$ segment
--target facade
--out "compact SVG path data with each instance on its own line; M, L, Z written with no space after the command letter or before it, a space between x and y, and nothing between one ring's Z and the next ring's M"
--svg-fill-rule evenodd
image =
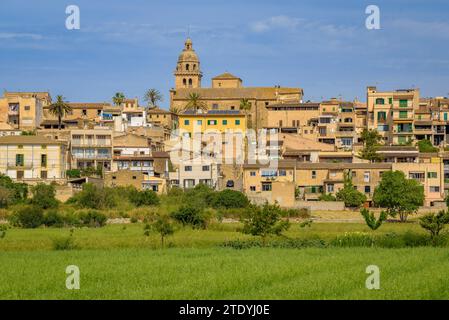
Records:
M26 182L32 184L39 182L64 182L67 163L67 147L64 143L38 136L6 136L0 138L0 173L4 174L16 181Z
M185 189L192 188L199 184L205 184L215 189L217 186L219 174L219 165L218 165L212 161L203 161L192 159L194 160L185 160L180 162L174 172L169 172L169 176L170 186L179 187Z
M113 187L121 186L124 187L128 186L132 186L139 190L151 190L159 194L167 193L167 186L166 179L158 177L152 176L146 173L141 171L125 170L121 170L116 172L111 172L105 173L104 181L106 186Z
M72 168L84 169L85 168L102 168L103 171L110 171L112 167L113 141L113 137L112 130L100 128L101 129L71 130L70 135L71 146L70 151L72 159Z

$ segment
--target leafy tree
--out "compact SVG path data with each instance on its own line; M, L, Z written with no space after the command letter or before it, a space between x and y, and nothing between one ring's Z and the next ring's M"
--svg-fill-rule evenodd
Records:
M81 211L80 215L79 213L79 218L82 224L89 227L101 227L105 225L107 221L107 217L104 214L97 210L90 209L86 211Z
M439 150L438 148L433 146L431 141L426 139L422 140L421 140L416 144L418 144L419 152L424 153L431 153L438 152Z
M189 93L188 102L186 106L186 109L190 109L195 111L202 110L204 111L207 110L207 106L205 102L200 99L202 99L199 93L194 92Z
M5 175L0 173L0 187L3 187L11 191L11 203L9 204L14 204L26 200L28 195L28 185L24 183L16 183L9 177Z
M117 92L113 97L112 100L114 104L114 105L119 106L122 104L125 99L125 95L121 92Z
M329 193L324 193L320 195L318 199L320 201L335 201L337 200L335 196Z
M449 213L443 210L441 211L440 211L436 214L428 214L420 218L419 219L419 223L421 227L428 231L429 231L432 240L439 235L440 231L444 228L445 225L449 224Z
M192 205L183 205L176 211L171 214L171 217L185 226L190 224L194 228L200 228L205 229L210 218L204 209L200 207Z
M98 209L102 209L115 207L117 204L117 200L114 193L110 188L99 188L94 185L90 183L84 183L82 189L82 190L69 199L67 203L73 203L83 208Z
M152 89L147 90L144 96L144 101L146 101L148 102L148 106L153 108L157 107L157 103L163 101L163 97L161 93L156 89L152 88Z
M384 211L381 211L379 218L377 220L376 218L372 212L365 208L364 207L361 211L361 215L363 216L368 227L372 230L377 230L387 218L388 214Z
M6 188L2 186L0 186L0 208L7 208L13 201L13 193L11 190Z
M215 191L212 188L205 184L199 184L195 186L195 187L184 192L184 195L182 200L184 204L201 208L205 208L211 205L215 195Z
M62 118L72 111L72 107L64 101L64 97L62 95L58 95L56 98L56 102L51 104L49 107L49 111L50 113L58 118L58 129L61 130L62 120Z
M150 235L150 231L153 230L159 234L160 235L161 243L161 247L164 248L164 241L165 237L166 237L173 234L175 230L172 222L168 216L164 215L160 215L156 217L156 219L150 224L146 224L144 228L144 235L148 236Z
M281 235L283 231L287 230L290 226L289 220L281 220L281 208L276 204L270 205L272 204L265 203L262 207L253 205L250 206L242 218L243 226L242 232L246 234L250 234L254 236L260 236L264 246L266 243L266 238L270 235Z
M345 175L344 187L337 192L336 195L337 200L342 201L344 202L346 207L355 208L357 208L361 206L366 200L366 196L362 193L355 189L354 184L353 186L352 180L349 174Z
M56 193L55 186L52 184L39 183L31 188L32 198L30 199L30 203L39 207L43 209L54 208L58 206L59 202L55 197Z
M409 214L416 212L421 205L422 207L424 200L424 188L420 183L412 179L406 179L405 174L401 171L389 171L383 173L381 181L374 191L373 200L375 205L386 209L388 214L393 217L399 215L401 222L405 222Z
M212 198L211 204L213 208L227 208L225 209L234 208L243 208L249 205L249 201L245 194L241 192L234 190L226 189L216 193Z
M360 150L358 157L362 159L368 160L371 162L378 162L381 160L381 156L377 152L379 145L382 140L381 136L377 130L369 130L365 128L361 134L360 139L364 146L362 150Z
M133 188L128 191L128 197L131 203L138 207L141 206L146 206L157 205L161 202L160 201L157 195L154 191L150 190L148 190L140 191L134 188Z

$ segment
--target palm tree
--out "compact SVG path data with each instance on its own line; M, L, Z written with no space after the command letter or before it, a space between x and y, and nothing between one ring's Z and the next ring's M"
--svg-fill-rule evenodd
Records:
M247 98L243 98L240 102L240 107L238 108L244 112L247 123L247 127L250 128L251 126L251 122L249 118L248 114L251 110L252 106L252 103Z
M144 100L148 102L148 106L154 108L158 106L156 104L163 101L163 95L156 89L152 88L152 89L147 90L144 96Z
M182 111L180 107L175 106L171 105L173 106L170 106L169 111L175 114L179 114Z
M58 129L61 130L62 119L64 116L72 111L72 107L64 101L64 97L61 95L57 95L57 101L49 106L49 112L53 115L58 117Z
M205 102L203 101L201 101L201 97L200 94L193 92L189 94L188 102L185 109L193 109L194 111L203 110L203 111L207 110L207 106Z
M117 92L112 99L114 104L114 105L119 106L120 106L123 101L125 100L125 95L121 92Z

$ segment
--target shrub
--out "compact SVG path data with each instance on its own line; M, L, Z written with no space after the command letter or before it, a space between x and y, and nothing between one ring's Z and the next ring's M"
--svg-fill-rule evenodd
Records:
M418 144L419 152L424 153L431 153L438 152L439 150L438 148L433 146L431 141L426 139L425 139L418 141L417 146Z
M381 212L379 218L377 219L375 218L374 213L370 212L368 209L364 208L361 211L361 215L363 216L368 227L372 230L377 230L387 218L387 213L384 211Z
M24 228L36 228L42 225L44 219L43 212L42 208L32 205L25 205L18 207L14 212L9 218L9 220L12 225Z
M345 234L341 236L337 236L334 240L330 241L332 246L341 247L369 247L373 246L374 242L374 240L371 236L366 233L358 232L346 232Z
M145 237L150 235L150 231L153 230L159 234L160 236L161 242L161 246L163 249L164 245L164 241L165 237L173 234L174 232L174 227L172 222L168 216L164 215L160 215L155 218L155 220L150 224L146 224L144 228L144 233Z
M386 233L385 235L379 236L375 238L375 245L379 247L386 248L402 248L406 246L406 244L404 239L405 238L395 233Z
M5 188L11 192L11 203L14 204L18 203L27 199L28 191L28 185L24 183L16 183L9 177L3 174L0 174L0 187L1 187Z
M408 231L402 235L402 238L406 247L413 247L426 246L429 244L429 240L427 236L423 234L420 234L409 231Z
M81 222L84 226L93 227L101 227L105 225L107 221L107 216L97 210L91 209L89 210L83 210L79 212L78 211L78 216Z
M134 216L130 218L130 222L133 223L137 223L139 220Z
M150 190L139 191L136 189L131 189L128 194L128 197L131 203L138 207L141 206L148 206L157 205L161 202L160 201L157 195L154 191Z
M6 236L7 226L5 225L0 225L0 239L2 239Z
M440 232L444 227L445 225L449 224L449 213L448 213L443 210L441 211L440 211L436 214L428 214L420 218L419 217L419 222L420 226L430 233L431 239L433 239L438 236Z
M293 208L289 209L281 209L281 216L284 217L293 217L305 219L311 217L310 210L311 209L305 208L300 208L298 209Z
M58 206L58 201L55 197L56 193L55 186L51 184L38 183L36 186L31 187L32 197L30 201L31 204L41 207L43 209L54 208Z
M197 207L205 208L211 204L213 200L215 195L215 191L211 188L205 184L198 184L195 188L185 191L182 199L182 203L186 205Z
M257 239L245 240L233 240L224 242L220 246L228 248L239 249L247 249L257 247L285 248L290 249L316 248L325 248L328 246L324 240L317 238L312 239L291 239L273 240L266 243L262 241Z
M209 217L203 208L197 207L190 205L183 205L176 211L171 214L171 217L175 220L181 223L185 226L186 225L190 225L194 228L201 228L205 229L209 221Z
M71 170L66 170L66 176L69 178L80 178L81 176L81 171L78 169L69 169Z
M211 206L215 208L227 208L225 209L234 208L243 208L249 206L249 201L245 194L241 192L234 190L228 189L215 193L211 198Z
M337 200L335 196L331 194L327 193L328 194L324 193L320 195L318 199L320 201L335 201Z
M11 204L14 202L13 196L13 192L10 190L2 186L0 186L0 208L6 208Z
M353 185L352 182L351 178L347 175L345 178L344 187L338 191L336 195L336 199L344 202L346 207L353 208L357 208L361 206L366 200L366 196L362 193L356 190Z
M115 197L115 193L109 188L99 188L94 185L90 183L83 184L82 190L69 199L67 203L71 204L75 204L83 208L98 209L102 209L111 208L116 206L118 201Z
M55 210L48 210L44 215L43 224L48 227L60 227L64 226L65 222L65 218Z
M183 196L184 192L181 188L174 186L175 187L170 187L167 193L167 196L170 197L179 197Z
M77 246L72 235L69 236L60 238L56 238L52 240L53 244L53 249L56 250L72 250L77 248Z

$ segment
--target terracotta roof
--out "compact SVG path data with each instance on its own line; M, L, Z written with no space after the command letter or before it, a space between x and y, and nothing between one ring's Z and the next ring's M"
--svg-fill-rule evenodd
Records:
M156 107L158 108L152 108L147 110L147 113L150 114L152 113L157 114L169 114L173 113L167 110L163 109Z
M242 80L238 77L237 77L234 75L228 72L226 72L224 73L219 75L211 79L237 79Z
M3 136L5 137L0 137L0 144L50 144L48 145L55 144L66 144L63 142L54 140L46 138L42 136Z
M175 94L173 96L173 100L186 100L189 98L189 94L194 92L199 94L202 99L214 99L218 100L223 99L241 99L246 98L250 99L273 100L277 98L276 93L283 94L303 94L303 90L300 88L290 88L260 87L245 87L241 88L197 88L193 89L189 88L182 88L174 90Z

